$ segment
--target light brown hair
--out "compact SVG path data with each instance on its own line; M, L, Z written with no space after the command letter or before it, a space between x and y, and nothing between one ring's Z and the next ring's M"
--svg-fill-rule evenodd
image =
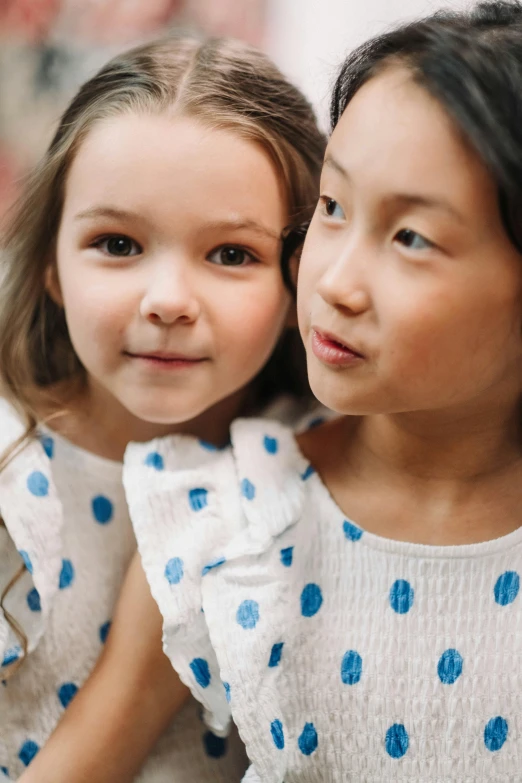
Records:
M0 393L15 406L27 425L26 434L0 458L0 470L20 447L34 435L42 409L59 411L85 381L85 371L72 346L63 309L54 302L46 291L46 276L54 260L55 244L62 213L67 175L74 158L90 129L103 119L125 113L162 113L193 117L213 128L227 129L262 146L271 157L286 191L289 224L308 220L316 200L325 139L317 127L313 111L301 93L288 82L265 55L235 40L217 39L203 41L190 37L169 37L125 52L108 63L100 72L82 86L63 115L49 149L30 177L2 241L0 276ZM308 390L303 348L296 333L289 330L283 334L275 351L253 385L258 396L254 403L263 404L280 391L306 396ZM288 269L282 268L285 281L289 280Z
M127 112L154 113L167 112L196 118L214 128L228 129L261 145L271 156L284 184L288 202L289 223L308 219L317 196L318 182L324 149L324 137L317 128L312 109L300 92L286 80L265 55L237 41L218 39L201 42L193 38L167 38L147 44L116 57L80 89L61 119L58 129L45 156L30 178L24 193L17 205L3 243L0 296L0 390L26 419L28 424L37 418L39 402L59 387L62 396L66 387L82 382L84 370L71 344L63 311L45 291L45 276L53 258L55 242L61 217L67 173L82 142L94 124L105 118ZM283 371L278 380L279 390L298 392L303 380L300 373L292 380L291 373ZM266 388L264 397L271 397L271 390Z

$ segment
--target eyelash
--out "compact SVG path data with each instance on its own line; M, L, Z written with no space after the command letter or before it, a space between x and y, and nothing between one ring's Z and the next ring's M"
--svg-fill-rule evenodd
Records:
M399 230L394 237L394 241L398 241L404 247L408 249L413 249L407 245L405 241L401 241L398 236L403 235L402 240L406 239L405 235L409 235L409 237L419 237L426 246L422 248L412 248L420 252L426 250L430 250L436 248L436 245L421 234L420 233L408 228L404 228Z
M102 250L107 256L114 258L130 258L139 255L143 252L143 248L134 240L129 236L122 234L110 234L98 238L90 244L91 247ZM112 240L125 240L129 242L137 248L138 252L125 254L112 253L102 247L103 244Z
M93 241L90 246L94 248L99 249L111 258L130 258L139 255L143 252L143 248L134 240L129 236L122 234L112 234L100 237ZM249 263L258 263L259 259L250 251L240 245L226 244L214 249L207 257L208 260L218 266L243 267L249 265ZM248 263L231 264L213 262L209 260L216 254L228 250L233 250L249 259ZM110 242L112 240L124 240L134 246L137 252L123 253L119 254L113 252L109 252L108 248L103 248L104 243Z
M249 258L251 263L259 263L259 260L251 251L240 245L229 244L225 244L216 248L207 255L207 260L210 260L216 254L226 250L232 250L243 254ZM233 264L216 263L215 266L234 267L243 267L249 265L249 263Z
M420 251L433 249L437 249L437 245L418 232L408 228L403 228L396 232L393 238L394 243L398 241L404 248L411 249L404 240L406 235L413 237L419 237L426 246L423 248L412 248L420 252ZM334 215L327 213L328 206L334 205L334 208L338 206L342 210L337 201L329 196L324 195L320 196L321 211L325 218L328 219L339 220ZM402 241L398 238L402 235Z
M333 215L329 214L327 210L329 205L333 204L334 205L339 206L339 203L334 199L326 195L321 195L319 201L321 208L321 212L325 218L330 219L336 219ZM344 217L344 211L343 214Z

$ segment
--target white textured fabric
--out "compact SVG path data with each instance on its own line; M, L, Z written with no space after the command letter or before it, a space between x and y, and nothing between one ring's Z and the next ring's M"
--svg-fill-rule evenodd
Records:
M242 783L261 783L261 780L258 775L253 765L250 765L243 779Z
M164 646L172 662L203 707L209 726L225 731L232 713L253 764L244 780L268 783L384 783L519 783L522 779L522 598L519 593L522 564L522 528L503 538L479 544L447 547L423 546L384 539L364 531L345 517L299 451L291 431L274 422L247 420L232 425L232 448L212 453L185 438L165 438L144 446L130 445L125 459L124 478L130 510L147 576L164 618Z
M17 672L0 686L0 780L16 780L52 732L70 700L89 675L101 651L125 571L136 546L122 485L122 465L100 458L75 447L62 438L45 431L40 441L31 442L0 474L0 511L6 526L0 528L0 594L25 560L28 569L6 596L5 608L16 619L29 639L28 656ZM200 719L201 707L191 699L155 748L137 781L141 783L192 783L196 781L239 782L246 767L243 747L235 733L227 742L213 735ZM22 654L20 645L0 609L0 679ZM23 426L6 402L0 401L0 453L24 433Z

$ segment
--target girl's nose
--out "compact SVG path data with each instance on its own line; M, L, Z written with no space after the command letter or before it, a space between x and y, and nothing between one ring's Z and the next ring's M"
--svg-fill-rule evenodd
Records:
M173 269L171 268L155 275L150 281L147 289L142 299L140 307L140 314L149 321L158 325L170 325L176 322L189 323L196 321L201 310L199 297L190 282L187 270Z
M334 262L329 264L319 281L318 292L323 299L331 306L352 315L358 315L363 313L371 307L371 296L368 276L367 249L363 248L360 243L351 242L343 248Z

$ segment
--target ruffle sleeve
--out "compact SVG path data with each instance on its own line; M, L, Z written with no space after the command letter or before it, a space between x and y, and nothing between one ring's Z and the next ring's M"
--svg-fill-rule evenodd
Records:
M51 474L52 445L49 438L34 437L22 448L14 451L12 457L0 473L0 514L4 523L0 528L0 593L4 595L0 612L0 679L8 676L10 667L24 655L24 636L27 641L27 655L34 650L44 633L54 599L59 589L61 574L63 568L61 531L63 522L62 509ZM11 406L4 400L0 400L0 454L6 453L24 434L24 426ZM21 630L21 634L14 631L15 626Z
M232 446L218 451L191 438L180 436L158 439L147 444L131 444L125 454L124 485L142 562L150 587L164 620L163 648L181 678L204 707L204 719L214 732L226 733L231 718L230 687L220 670L220 664L209 636L205 604L207 577L226 563L257 555L262 556L273 540L297 519L303 499L302 482L296 469L296 458L302 472L308 465L298 454L292 431L275 421L250 419L235 422L232 427ZM232 609L225 603L221 609L226 616ZM219 624L221 618L214 616L211 621ZM251 579L258 579L254 568Z
M241 528L241 509L232 487L233 463L230 450L216 450L206 444L188 437L175 436L156 440L146 444L130 444L125 455L123 481L143 567L153 595L163 616L163 644L165 652L183 681L204 707L206 724L216 733L227 734L231 715L225 686L220 679L218 663L209 639L202 605L201 584L204 574L217 565L227 546Z

